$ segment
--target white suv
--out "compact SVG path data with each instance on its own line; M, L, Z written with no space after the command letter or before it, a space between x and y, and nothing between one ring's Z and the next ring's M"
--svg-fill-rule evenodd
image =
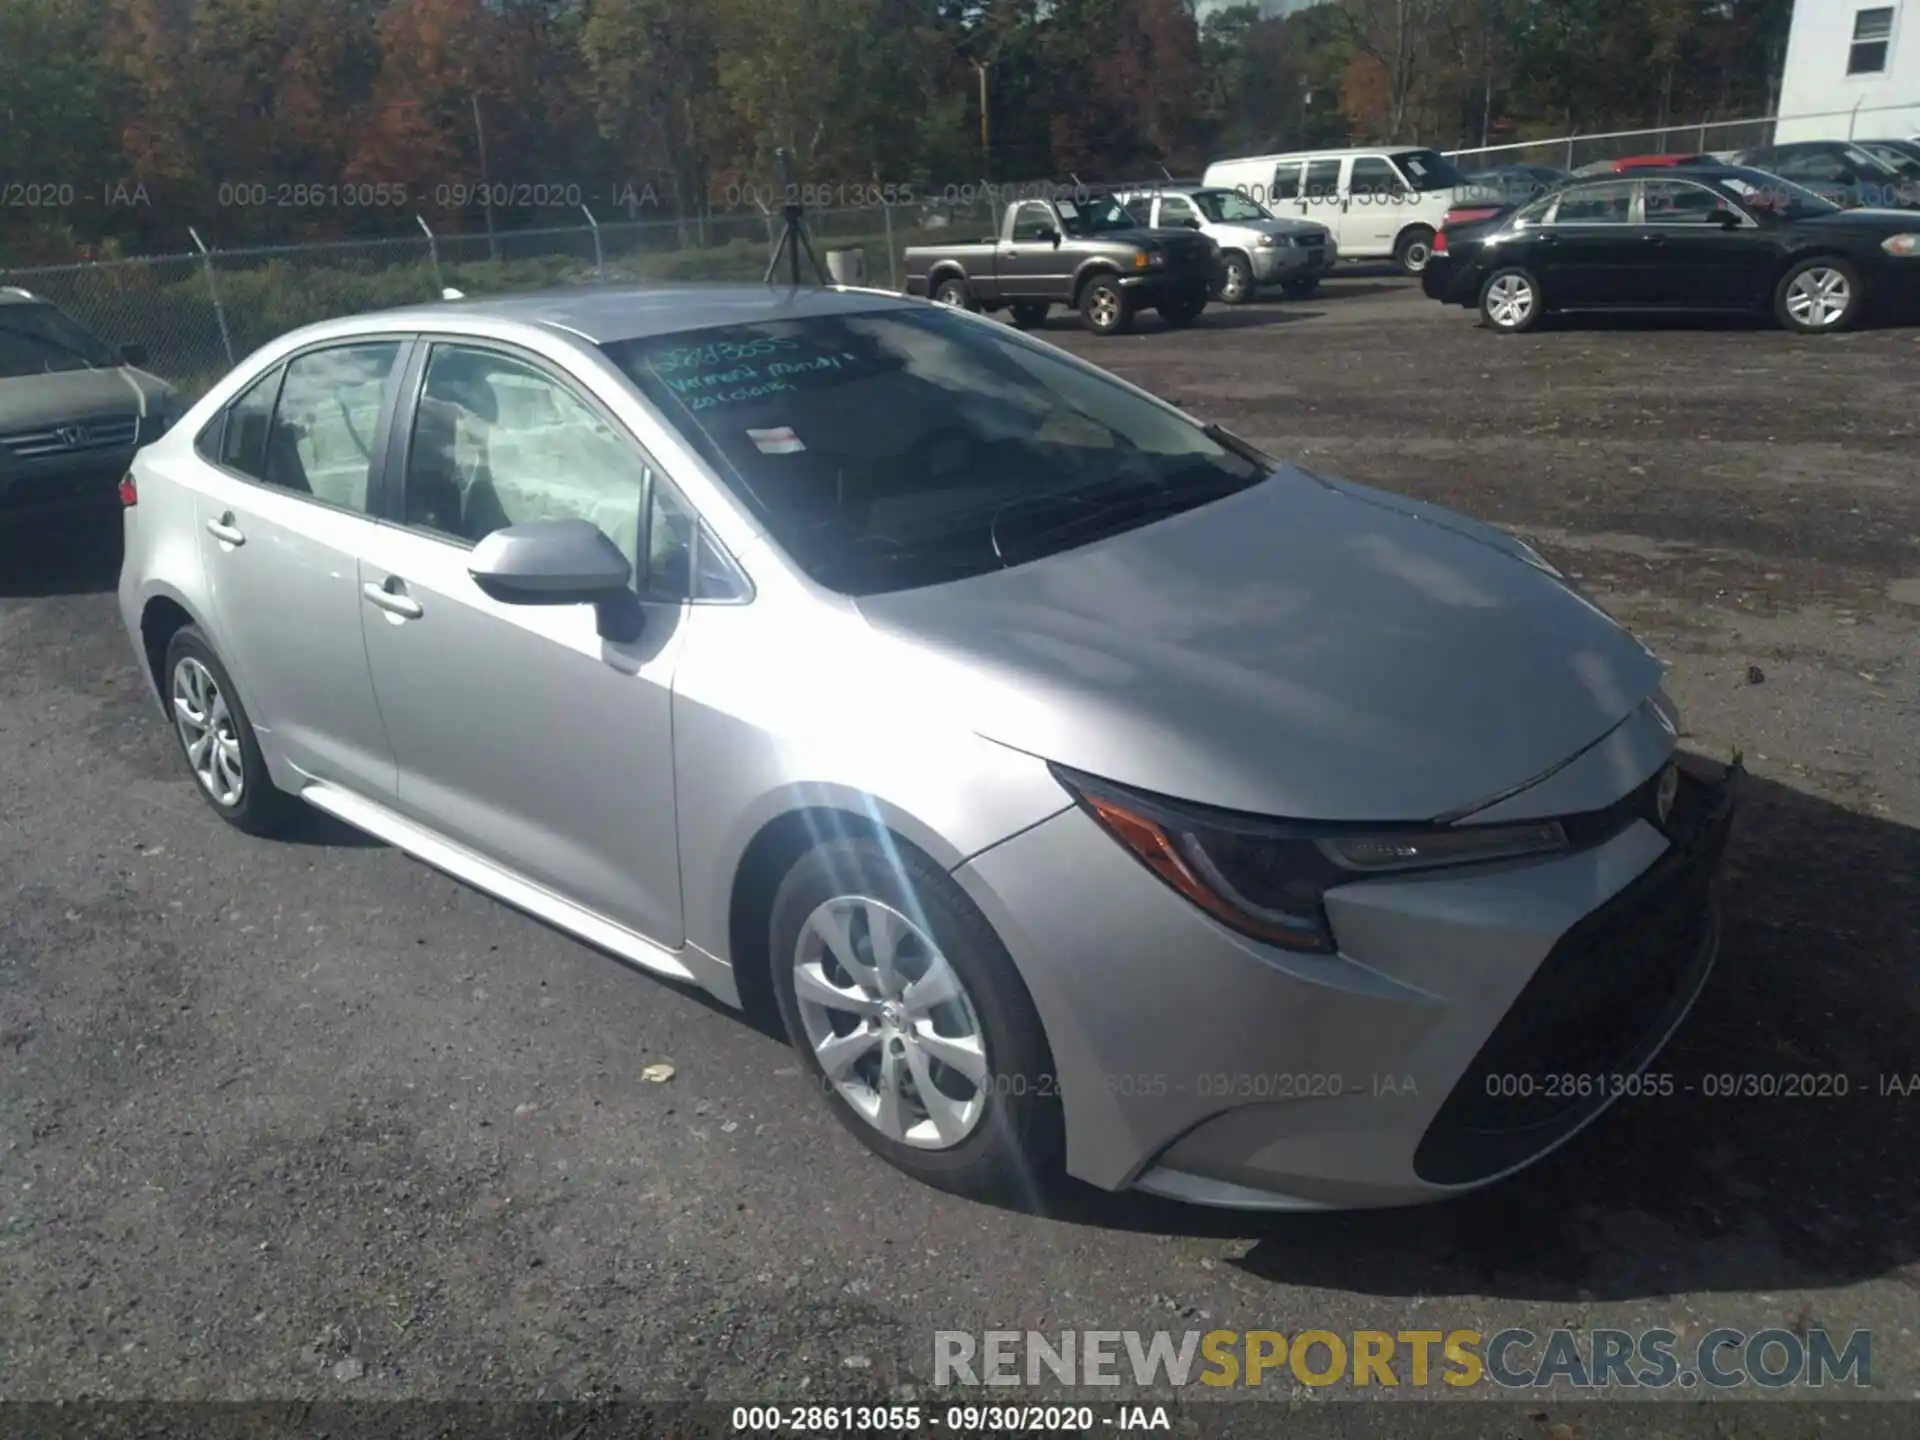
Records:
M1221 250L1221 273L1215 295L1227 305L1254 300L1262 287L1277 286L1292 299L1310 295L1339 259L1337 246L1326 225L1300 219L1277 217L1257 201L1233 189L1175 182L1115 190L1115 198L1147 226L1192 228L1214 240Z
M1392 259L1405 273L1418 274L1431 256L1433 240L1449 208L1467 182L1451 161L1434 150L1416 147L1383 147L1374 149L1303 152L1221 161L1209 166L1203 179L1206 186L1234 188L1279 216L1292 216L1324 226L1333 234L1343 260Z

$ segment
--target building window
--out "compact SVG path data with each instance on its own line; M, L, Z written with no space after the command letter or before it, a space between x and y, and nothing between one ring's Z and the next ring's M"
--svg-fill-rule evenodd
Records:
M1892 7L1857 10L1850 49L1847 73L1853 75L1881 73L1885 71L1894 14Z

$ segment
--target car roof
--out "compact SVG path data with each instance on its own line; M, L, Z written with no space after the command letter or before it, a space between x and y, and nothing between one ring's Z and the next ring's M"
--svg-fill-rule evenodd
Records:
M1210 168L1242 163L1257 163L1296 160L1329 159L1375 155L1389 156L1430 151L1434 147L1408 144L1385 144L1387 145L1281 152L1269 154L1241 157L1215 162Z
M565 331L599 344L722 326L909 308L916 303L896 293L847 287L793 287L773 284L695 282L661 283L621 287L590 286L507 295L439 301L356 315L350 319L361 322L375 315L385 323L429 332L451 316L535 325Z
M50 305L52 302L21 287L15 286L0 286L0 305L25 305L29 304Z

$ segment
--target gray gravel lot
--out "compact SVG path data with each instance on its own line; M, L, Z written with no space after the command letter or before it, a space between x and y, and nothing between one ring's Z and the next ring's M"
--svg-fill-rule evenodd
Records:
M1920 1102L1881 1089L1920 1075L1920 332L1890 329L1812 341L1764 329L1595 325L1498 338L1397 280L1350 278L1309 300L1210 312L1193 331L1097 340L1056 319L1047 336L1304 463L1458 507L1532 538L1666 656L1698 750L1744 749L1755 780L1728 862L1726 940L1718 973L1661 1066L1694 1092L1628 1102L1533 1172L1479 1196L1431 1209L1340 1217L1248 1218L1074 1192L1048 1217L987 1209L922 1188L872 1160L811 1095L782 1042L318 817L295 842L250 842L205 810L139 683L112 599L113 564L16 543L0 562L0 1397L590 1396L753 1398L898 1394L927 1382L935 1328L1438 1328L1873 1328L1876 1392L1920 1396ZM1702 1076L1845 1075L1845 1098L1707 1098ZM676 1078L648 1084L641 1068L665 1059Z

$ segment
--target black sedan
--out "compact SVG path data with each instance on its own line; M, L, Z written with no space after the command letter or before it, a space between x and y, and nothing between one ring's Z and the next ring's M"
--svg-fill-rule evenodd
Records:
M1615 310L1770 312L1791 329L1814 334L1844 330L1873 308L1884 315L1911 311L1920 300L1920 214L1862 209L1845 210L1766 172L1731 166L1694 166L1575 182L1508 215L1442 229L1421 282L1429 297L1480 310L1485 325L1508 334L1529 330L1552 312Z

